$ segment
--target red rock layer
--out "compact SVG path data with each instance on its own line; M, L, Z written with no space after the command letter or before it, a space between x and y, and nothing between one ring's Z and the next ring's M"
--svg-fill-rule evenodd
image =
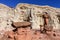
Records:
M15 31L10 31L5 33L5 36L7 36L7 39L10 40L60 40L60 32L58 31L50 31L52 32L48 31L46 33L42 33L38 30L33 30L28 27L24 28L19 28L14 32Z

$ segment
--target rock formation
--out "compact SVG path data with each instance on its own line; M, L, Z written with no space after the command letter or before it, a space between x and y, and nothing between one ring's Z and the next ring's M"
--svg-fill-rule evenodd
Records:
M17 9L19 14L21 9L28 12L26 13L31 15L27 15L30 16L30 22L32 22L32 28L35 29L39 29L40 27L39 26L44 24L44 20L43 22L44 18L43 20L42 15L45 13L43 12L47 12L50 17L49 22L49 26L53 26L53 29L60 29L59 27L60 23L59 24L60 19L59 21L59 14L60 16L59 12L60 13L58 8L56 8L48 6L42 6L30 4L23 3L25 4L21 3L16 6L16 11Z
M3 4L0 4L0 34L3 34L5 30L6 31L9 31L15 29L11 26L14 15L13 16L14 12L15 11L11 10L13 9Z
M60 27L59 26L60 26L60 8L55 8L50 6L39 6L39 5L34 5L35 4L19 3L19 4L17 4L17 6L14 8L9 7L3 4L0 4L0 34L3 35L4 34L4 35L8 35L6 37L8 36L8 39L11 38L11 40L14 40L14 36L16 40L20 40L20 38L19 37L21 36L21 34L23 34L23 36L26 36L26 34L30 35L29 37L27 36L28 39L27 40L29 40L29 37L30 37L30 39L33 39L34 40L34 37L31 37L33 34L34 36L40 35L38 31L36 31L36 33L35 33L35 31L32 30L41 30L42 31L44 27L45 27L45 29L47 29L48 30L51 31L51 30L57 30L57 29L60 30ZM36 40L39 40L39 38L37 38ZM34 33L38 35L34 35ZM48 14L46 15L46 13ZM27 27L26 29L25 27ZM4 34L5 32L6 34ZM46 32L49 33L49 32ZM4 37L4 36L1 36ZM22 27L20 28L20 27ZM22 32L20 33L20 32ZM25 38L25 39L27 39ZM46 26L46 27L45 26ZM47 26L48 26L48 27ZM28 32L27 32L28 31ZM51 33L51 32L50 32ZM55 35L55 34L54 34ZM4 39L3 39L4 40ZM22 39L21 40L22 40Z

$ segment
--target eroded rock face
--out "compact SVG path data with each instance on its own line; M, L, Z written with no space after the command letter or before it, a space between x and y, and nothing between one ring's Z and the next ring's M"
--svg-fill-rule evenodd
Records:
M44 12L47 12L50 17L49 20L49 24L48 22L49 26L53 26L53 29L60 29L59 27L60 23L59 24L60 19L59 21L59 16L58 16L60 13L58 8L56 8L48 6L42 6L29 4L24 3L20 3L22 4L19 4L16 6L16 10L19 10L16 12L20 13L20 10L24 10L24 11L28 10L27 13L28 14L30 14L27 16L31 16L28 18L30 18L30 22L32 22L32 28L35 29L40 29L40 25L44 25L44 20L42 15L44 15ZM23 17L22 19L24 19Z
M39 32L41 31L33 30L32 29L25 27L27 28L18 28L15 32L11 31L6 32L2 39L0 40L5 40L6 39L7 40L60 40L60 32L56 31L55 32L53 31L47 31L47 33L45 34ZM4 39L4 38L5 38L5 39Z
M49 17L47 20L48 26L52 28L53 26L53 29L60 29L59 25L60 27L60 9L58 8L56 8L48 6L42 6L30 4L22 3L20 4L18 4L15 9L7 6L3 4L0 4L0 34L2 34L7 31L11 31L15 29L16 28L13 28L12 24L11 26L12 22L21 22L21 23L25 25L25 23L24 22L30 22L31 24L32 29L39 30L41 29L41 25L40 27L41 24L44 28L45 23L44 25L45 21L43 15L46 13L44 12L48 13ZM14 40L14 38L10 39L13 40ZM18 37L20 36L14 35ZM26 29L22 29L25 30L26 32ZM19 28L18 32L20 30ZM20 38L16 39L18 40ZM48 29L47 27L46 29ZM52 30L51 28L50 30ZM27 25L27 24L26 23L26 25ZM21 25L20 24L20 26L21 26ZM25 27L26 27L27 26L25 26ZM27 30L28 30L28 29L27 28ZM28 35L29 35L29 34L28 33ZM25 35L24 34L24 36L25 36ZM28 39L29 39L29 38L28 37ZM22 23L22 22L23 22L23 23Z
M31 25L32 26L32 29L40 29L40 25L44 25L44 18L43 18L44 12L47 12L49 14L50 17L50 19L49 19L49 27L51 25L53 26L53 29L60 29L59 26L60 25L59 22L60 20L59 20L59 16L58 16L60 12L59 12L59 9L58 8L54 8L49 6L38 6L38 5L26 4L26 3L22 3L17 5L15 9L14 8L11 8L7 6L2 4L0 4L0 25L2 29L0 30L5 29L5 27L8 27L8 28L6 28L6 30L8 30L8 28L10 29L10 28L13 29L11 25L13 20L13 22L24 22L24 21L28 21L31 22L33 24ZM11 26L11 27L8 27L8 26ZM8 17L7 17L8 16ZM2 27L3 26L3 27Z
M11 26L14 15L13 16L14 13L12 9L12 8L9 7L3 4L0 4L0 34L2 34L6 31L9 31L15 29Z

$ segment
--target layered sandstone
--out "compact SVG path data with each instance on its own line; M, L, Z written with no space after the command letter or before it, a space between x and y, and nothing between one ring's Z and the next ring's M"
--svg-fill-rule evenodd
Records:
M1 34L1 37L0 38L1 40L5 40L5 39L2 39L2 38L6 38L6 40L40 40L41 39L41 40L44 40L47 37L47 39L46 40L52 40L53 39L54 40L54 39L57 40L58 37L58 40L60 40L59 36L60 37L60 35L59 34L60 32L58 32L58 35L57 32L51 30L57 30L57 29L60 30L60 27L59 26L60 26L60 8L55 8L50 6L39 6L39 5L34 5L35 4L19 3L19 4L17 4L17 6L15 8L12 8L5 5L4 4L0 4L0 34ZM46 26L46 28L44 28L50 31L47 31L47 35L43 34L40 33L41 28L43 30L42 28L45 26ZM45 20L43 16L45 15L45 13L47 13L49 17L48 17L48 19L46 19L47 26L44 23L45 23L44 19ZM48 37L47 35L51 35L51 36ZM56 37L54 37L55 35ZM51 39L50 37L52 37ZM57 36L56 36L57 33ZM41 26L42 25L42 27ZM47 27L47 26L49 26ZM52 35L54 35L52 36ZM13 25L12 25L13 24ZM55 32L55 33L54 33ZM51 33L52 33L52 34ZM56 34L55 34L56 33Z
M21 14L20 12L23 11L25 12L25 15L27 14L27 15L29 15L27 16L28 17L28 16L31 16L29 17L30 18L30 22L32 22L32 27L33 29L39 29L40 27L39 26L44 24L44 19L42 18L42 16L44 14L44 12L47 12L49 16L50 16L49 23L50 26L52 25L53 26L53 29L60 29L59 27L60 24L59 24L59 16L58 16L60 12L59 11L59 8L55 8L50 6L39 6L39 5L33 5L33 4L21 3L16 6L16 10L18 13ZM22 17L22 19L24 19L25 20L26 19L26 16ZM18 10L18 11L17 10ZM26 11L26 12L25 11ZM23 14L22 14L23 15ZM24 17L25 17L25 18ZM20 18L21 19L21 18ZM35 24L35 25L34 24ZM37 26L37 27L36 27Z

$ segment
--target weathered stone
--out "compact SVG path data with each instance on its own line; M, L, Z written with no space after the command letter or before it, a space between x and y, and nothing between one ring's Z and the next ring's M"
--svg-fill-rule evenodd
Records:
M53 31L53 27L51 26L45 25L45 30L48 31Z
M9 40L31 40L31 37L33 37L33 39L32 40L60 40L59 36L60 37L59 33L60 34L60 32L55 32L55 33L51 32L54 29L56 30L56 29L60 29L60 19L59 18L60 18L60 9L59 8L50 7L50 6L39 6L39 5L26 4L26 3L22 3L17 5L14 10L14 8L11 8L3 4L0 4L0 33L2 35L5 33L5 36L8 36ZM44 18L43 18L44 12L47 12L50 18L49 19L45 19L46 20L46 24L48 24L48 26L45 25L45 28L47 31L46 32L48 35L39 33L41 31L37 32L34 34L34 31L36 31L36 30L43 30L43 27L41 28L41 26L40 25L43 25L44 26ZM13 21L13 25L15 26L15 28L17 28L17 30L13 32L11 31L14 30L13 26L11 25ZM5 40L6 37L2 37L1 40ZM19 28L19 27L27 27L28 26L28 28ZM31 24L32 29L29 28ZM33 32L32 29L35 29ZM55 34L58 34L55 36ZM8 31L7 33L6 31ZM15 35L14 33L16 33ZM39 39L40 36L40 39ZM27 22L27 21L29 21ZM30 23L30 22L32 22ZM50 36L50 35L52 35ZM46 16L46 15L45 15ZM5 32L6 32L6 33ZM15 37L15 38L14 38Z
M5 32L1 32L2 30L7 31L9 31L15 29L11 26L12 22L10 21L12 21L14 16L13 17L14 11L12 10L13 9L3 4L0 4L0 30L0 34L3 34Z
M14 38L14 32L12 31L8 31L3 35L5 35L9 38Z
M8 40L15 40L10 38L9 38Z
M31 23L29 22L13 22L13 24L16 28L21 27L26 27L31 25Z
M17 31L18 34L22 35L26 33L26 32L25 28L18 28Z

